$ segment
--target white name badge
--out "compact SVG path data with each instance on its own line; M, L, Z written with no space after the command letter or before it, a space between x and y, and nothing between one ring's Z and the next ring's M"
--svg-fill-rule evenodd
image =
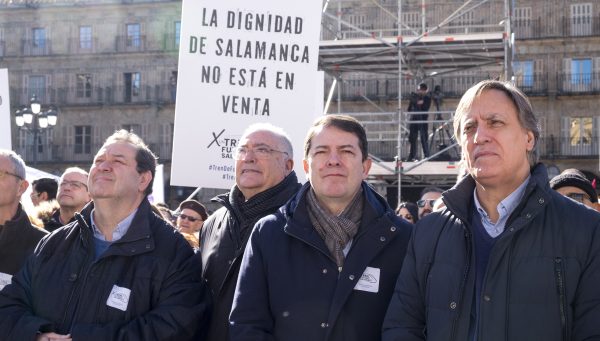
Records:
M367 267L359 280L353 289L356 290L366 291L368 292L377 293L379 289L380 275L380 268Z
M114 285L106 303L109 306L123 311L127 311L128 302L130 297L131 291L130 289Z
M11 284L12 277L13 276L8 274L0 272L0 290L1 290L7 285Z

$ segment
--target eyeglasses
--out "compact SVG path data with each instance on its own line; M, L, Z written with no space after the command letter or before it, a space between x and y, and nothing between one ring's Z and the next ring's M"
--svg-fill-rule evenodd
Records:
M197 218L183 214L178 215L178 217L182 219L186 219L191 222L195 222L199 220L203 220L201 218Z
M21 180L24 178L14 173L2 170L0 170L0 179L8 175L14 176L15 177Z
M76 189L80 189L84 188L87 190L88 186L84 183L79 181L72 181L64 180L60 182L59 187L64 188L69 187L69 186L74 188Z
M564 195L570 198L581 203L584 203L584 200L591 200L589 196L585 194L581 193L568 193Z
M437 199L432 199L424 200L426 199L422 199L417 201L417 205L420 209L421 208L425 207L426 203L428 203L430 207L433 207Z
M251 148L242 146L243 147L237 147L234 151L233 156L235 160L242 160L247 156L249 152L252 152L254 156L258 159L269 159L274 152L281 153L289 155L287 152L278 150L263 146Z

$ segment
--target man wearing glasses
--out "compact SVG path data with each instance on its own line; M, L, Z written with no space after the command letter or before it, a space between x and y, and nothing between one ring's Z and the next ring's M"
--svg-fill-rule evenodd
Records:
M19 155L11 151L5 150L0 150L0 290L11 281L12 276L19 270L26 259L33 251L40 239L45 236L47 232L32 225L20 202L21 196L30 184L25 179L26 174L25 164Z
M59 207L52 215L50 219L45 224L45 229L51 232L62 226L74 221L76 212L80 212L83 208L91 199L88 190L87 182L88 180L88 173L84 170L78 167L72 167L65 170L61 177L58 189L57 200Z
M52 178L41 178L33 181L31 185L32 185L32 190L30 196L32 202L34 206L39 206L41 203L54 200L56 199L58 185L56 180Z
M204 223L208 216L205 207L198 201L190 199L182 202L177 209L177 228L186 238L192 247L199 248L199 233Z
M420 199L417 202L419 219L421 219L432 212L433 212L433 208L435 203L442 195L443 190L439 188L435 187L427 187L422 190Z
M290 139L282 129L269 124L254 124L247 128L241 137L234 153L236 174L235 183L230 192L212 199L224 206L210 216L203 226L200 237L200 245L203 267L203 277L210 287L214 304L208 338L215 341L228 340L229 316L242 256L252 228L259 219L273 213L289 199L301 187L293 170L293 153Z

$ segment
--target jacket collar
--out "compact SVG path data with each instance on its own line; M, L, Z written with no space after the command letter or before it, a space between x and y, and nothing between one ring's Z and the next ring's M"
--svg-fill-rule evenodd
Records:
M310 183L306 182L302 187L299 192L278 210L284 216L287 221L284 227L284 231L289 234L305 241L316 247L329 256L329 252L322 239L312 225L308 216L308 212L306 206L306 193L310 187ZM370 185L363 181L361 185L366 199L360 226L357 234L355 238L376 227L372 223L383 216L388 216L389 220L393 220L394 214L384 198L375 192Z
M144 199L141 203L126 234L120 239L113 243L120 250L107 250L103 256L114 254L135 255L141 253L152 251L154 248L154 241L150 226L153 222L151 220L156 219L151 210L151 206L148 200ZM81 227L82 237L86 242L90 242L93 237L93 231L91 225L90 216L94 206L93 200L83 208L82 213L76 213L75 216L77 221ZM138 243L143 245L137 246Z
M540 212L541 208L549 203L551 196L551 189L548 183L548 177L546 169L543 164L539 163L531 169L531 177L526 187L523 197L509 219L507 225L514 221L518 221L521 216L528 220L532 218ZM467 175L456 185L442 194L443 201L446 205L447 209L454 213L460 219L465 222L470 220L470 211L473 204L473 192L475 188L475 182L471 175Z
M5 222L4 227L8 227L11 228L15 226L19 227L25 224L29 225L30 223L29 219L27 214L20 203L19 203L17 207L17 210L14 216L9 220Z

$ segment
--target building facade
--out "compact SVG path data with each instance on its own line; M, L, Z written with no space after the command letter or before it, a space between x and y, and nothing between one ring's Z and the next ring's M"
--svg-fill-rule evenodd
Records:
M367 124L372 155L386 161L394 160L399 147L406 156L408 145L405 136L398 140L398 113L420 81L427 82L431 91L438 87L441 93L438 110L444 113L442 120L448 120L463 92L479 80L504 77L507 70L530 98L542 124L542 137L539 142L542 159L554 174L572 166L598 175L600 136L600 1L532 0L455 0L359 1L332 0L323 2L321 61L320 68L326 71L325 98L329 98L331 85L336 81L328 112L353 113ZM14 149L30 164L35 160L38 167L57 174L70 165L89 167L93 156L105 138L117 129L123 128L140 134L165 164L165 181L169 181L181 22L181 0L0 0L0 68L8 68L12 111L27 105L34 94L44 107L55 106L59 109L58 124L33 140L33 135L12 125ZM423 36L424 45L405 50L402 71L393 68L393 56L378 52L365 59L351 55L355 45L366 41L379 42L394 52L394 41ZM344 57L347 63L327 61L325 45L334 41L349 53ZM432 147L452 144L448 129L437 131ZM475 59L465 60L465 55L473 56L473 51L451 53L467 42L479 50ZM406 186L423 187L423 181L408 176ZM177 188L169 197L182 198L189 192ZM501 43L488 40L486 34L501 34ZM450 185L452 179L444 178L438 184ZM497 55L498 44L503 44L503 55ZM515 44L506 45L512 32ZM394 179L384 179L390 186L394 186ZM438 39L439 45L426 45ZM513 20L505 20L510 11Z
M44 107L53 106L59 109L57 125L37 135L37 141L33 141L34 134L17 128L13 119L12 147L30 164L35 160L39 168L59 175L66 166L78 165L88 169L93 157L105 139L116 130L121 128L138 133L159 157L159 162L166 164L168 174L171 155L177 76L177 63L180 31L181 1L94 0L18 1L0 1L0 68L7 68L9 73L10 101L13 112L28 104L34 95Z

